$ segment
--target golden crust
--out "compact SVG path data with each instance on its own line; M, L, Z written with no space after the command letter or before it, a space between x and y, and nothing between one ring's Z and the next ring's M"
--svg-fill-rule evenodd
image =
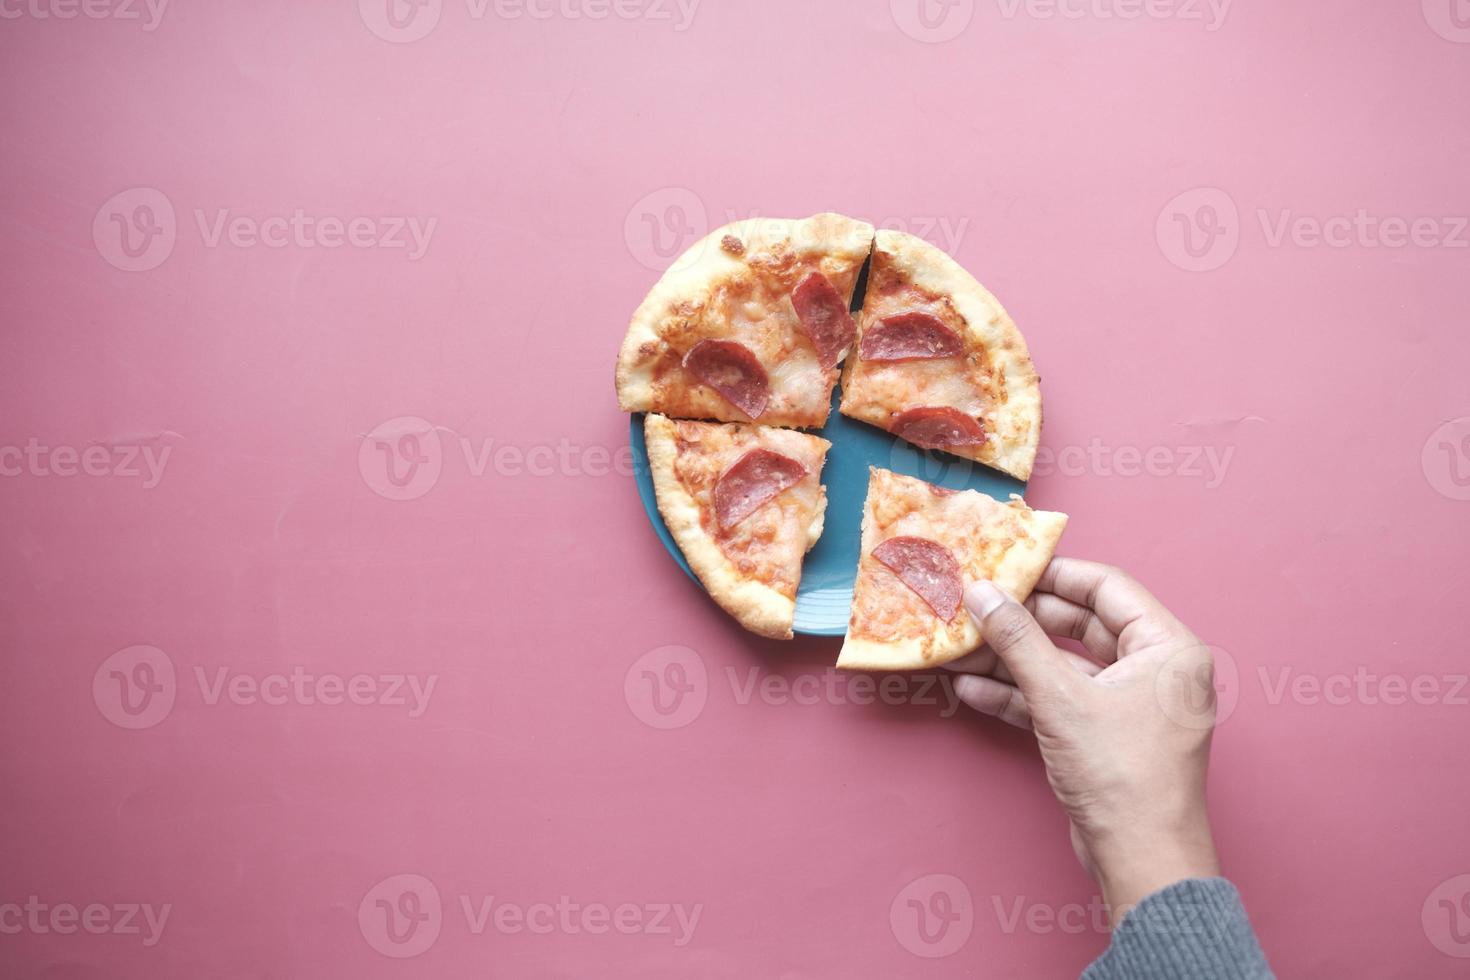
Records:
M759 423L778 426L820 427L826 422L837 371L820 367L816 352L801 329L789 297L796 283L810 271L822 271L842 294L850 298L875 236L872 225L829 212L798 220L757 218L736 222L711 232L675 261L636 310L620 350L615 377L620 408L629 412L649 411L676 417L750 422L742 412L682 368L682 357L701 339L732 339L754 351L770 377L771 400Z
M861 554L849 628L837 664L838 669L885 671L917 670L941 666L973 651L981 644L981 636L969 614L962 609L948 622L943 622L896 575L871 556L873 549L889 538L910 535L928 538L946 546L958 561L965 584L984 578L995 582L1019 600L1025 600L1050 561L1068 520L1065 514L1031 510L1018 496L1004 504L976 491L947 491L907 476L872 467L862 526Z
M858 322L859 335L878 318L915 307L931 312L959 332L970 352L959 367L954 360L887 363L862 362L855 354L848 358L843 377L842 414L886 429L894 415L913 407L950 406L979 419L988 436L985 443L971 449L957 448L949 452L993 467L1024 481L1030 478L1040 437L1042 410L1039 379L1020 331L996 298L946 253L921 239L898 231L877 232L866 304Z
M744 425L671 420L652 413L645 420L645 438L658 507L664 521L696 575L716 602L750 631L775 639L790 639L802 559L821 534L826 498L819 476L830 443L819 437L792 431ZM809 475L731 530L717 531L713 518L712 492L719 475L748 450L758 447L774 450L804 463Z

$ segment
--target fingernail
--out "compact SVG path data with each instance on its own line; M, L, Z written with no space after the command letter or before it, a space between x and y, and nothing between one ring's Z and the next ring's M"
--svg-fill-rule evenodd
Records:
M1004 603L1007 597L1004 592L988 580L980 580L969 585L964 592L964 603L967 609L977 621L982 621L992 612Z

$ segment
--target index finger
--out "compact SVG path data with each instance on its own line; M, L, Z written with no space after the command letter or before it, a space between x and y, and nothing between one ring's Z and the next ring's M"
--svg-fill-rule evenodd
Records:
M1085 560L1058 557L1052 559L1035 586L1037 590L1054 594L1092 610L1107 629L1119 637L1130 624L1149 616L1163 616L1172 619L1172 615L1152 593L1126 573L1116 567Z

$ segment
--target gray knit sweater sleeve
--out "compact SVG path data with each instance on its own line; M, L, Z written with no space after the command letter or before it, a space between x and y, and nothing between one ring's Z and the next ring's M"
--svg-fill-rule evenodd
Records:
M1113 934L1109 949L1084 972L1081 980L1275 980L1256 938L1236 888L1222 878L1184 880L1145 897L1125 918Z

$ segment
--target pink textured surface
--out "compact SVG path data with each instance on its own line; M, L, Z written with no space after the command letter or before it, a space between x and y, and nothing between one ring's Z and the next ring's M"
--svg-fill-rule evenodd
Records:
M1281 2L1210 6L1107 4L938 3L923 21L910 0L685 4L624 0L603 20L596 7L443 2L386 16L385 0L168 5L155 24L142 4L93 20L58 0L26 0L0 21L1 464L0 679L0 868L0 952L0 974L48 978L1069 976L1103 949L1107 937L1072 906L1093 900L1027 737L932 704L851 704L861 690L826 680L834 641L771 645L742 634L692 589L650 532L620 457L627 432L610 387L621 329L676 234L746 216L834 209L908 228L948 247L1010 306L1045 377L1048 454L1030 499L1074 515L1064 550L1130 566L1235 664L1211 782L1222 855L1282 976L1446 977L1465 970L1470 907L1464 617L1470 523L1470 332L1466 325L1470 46L1463 2ZM221 210L259 222L296 212L331 223L253 246L246 227L214 237ZM694 689L671 716L644 700L673 657ZM156 943L118 922L128 902L170 911ZM659 902L700 908L691 938L653 928ZM149 680L133 646L150 645L156 701L119 703L120 681ZM427 249L375 247L394 216L427 230ZM428 704L390 704L384 675L414 675ZM971 916L922 935L908 898L939 910ZM138 216L142 254L124 253L117 223ZM299 668L327 685L295 689L267 678ZM1310 222L1367 214L1325 229L1340 247L1312 243ZM382 906L411 913L427 916L389 936ZM358 246L324 247L356 218ZM927 700L913 683L888 700Z

